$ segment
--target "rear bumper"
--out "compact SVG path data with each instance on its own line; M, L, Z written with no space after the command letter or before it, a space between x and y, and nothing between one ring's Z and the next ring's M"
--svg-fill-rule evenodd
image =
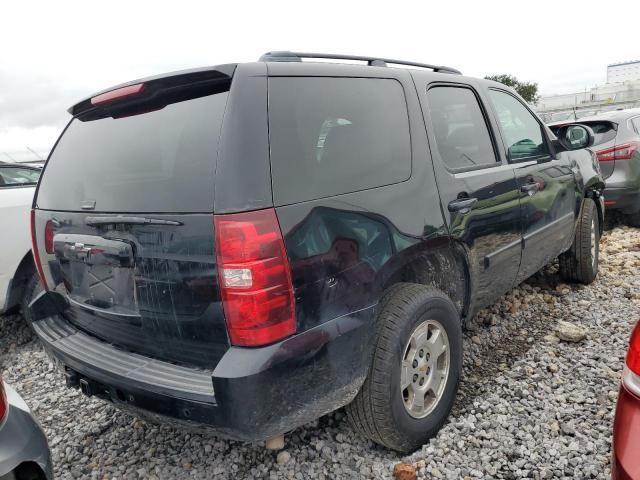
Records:
M230 347L214 370L208 371L180 366L124 351L76 329L59 315L34 322L32 326L50 354L62 363L66 372L68 387L81 387L84 393L102 398L142 416L185 422L193 426L205 426L227 437L245 441L259 441L291 430L349 403L355 396L365 378L371 351L372 322L374 307L363 310L331 321L273 345L261 348Z
M621 188L614 188L606 187L604 191L605 205L606 209L619 210L623 213L628 214L634 213L640 210L640 190L637 188L629 188L625 187Z
M50 454L46 438L42 430L31 414L27 406L17 393L9 386L5 385L9 407L9 411L6 421L0 427L0 478L13 478L12 474L26 464L35 463L40 468L46 479L53 480L53 472Z
M631 394L624 386L621 386L617 404L614 422L612 449L612 480L630 480L640 478L640 457L638 454L638 443L640 443L640 399Z

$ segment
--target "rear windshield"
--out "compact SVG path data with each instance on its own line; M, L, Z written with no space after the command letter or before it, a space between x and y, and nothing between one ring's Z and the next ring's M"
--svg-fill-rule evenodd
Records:
M353 78L269 78L269 115L271 158L275 203L286 204L372 188L405 180L411 175L411 158L408 113L403 89L400 83L391 79Z
M41 172L40 169L6 165L0 164L0 187L8 187L32 185L36 185Z
M160 212L175 213L213 212L213 180L220 130L228 92L223 92L167 105L160 110L119 118L110 117L85 121L74 119L63 134L49 160L38 192L37 205L41 209L79 211L82 205L95 205L93 211L116 212Z
M594 134L594 146L600 145L609 142L615 138L617 133L614 126L611 122L583 122L593 130Z

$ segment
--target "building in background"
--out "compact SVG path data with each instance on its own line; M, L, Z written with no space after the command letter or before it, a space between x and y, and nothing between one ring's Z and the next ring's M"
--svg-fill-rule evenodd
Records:
M607 65L607 82L602 85L598 85L582 92L568 94L541 96L535 107L537 112L545 122L568 120L574 120L608 110L640 107L640 61L632 61Z
M640 79L640 61L631 61L622 63L612 64L607 66L607 84L614 83L619 83L636 80Z

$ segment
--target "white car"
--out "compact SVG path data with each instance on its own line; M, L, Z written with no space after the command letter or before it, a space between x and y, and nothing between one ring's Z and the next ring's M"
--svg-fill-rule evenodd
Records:
M30 211L37 182L42 168L17 164L0 162L0 314L24 304L30 292L37 285L37 276L31 252L30 225Z

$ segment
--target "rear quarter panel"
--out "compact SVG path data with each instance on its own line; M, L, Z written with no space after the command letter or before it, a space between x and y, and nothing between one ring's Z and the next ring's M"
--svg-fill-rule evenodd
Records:
M636 151L631 160L617 160L614 162L606 162L602 164L604 169L609 166L606 164L614 164L610 174L606 176L606 184L608 188L623 188L636 189L640 190L640 152ZM632 128L628 119L620 122L616 138L611 142L603 147L603 148L621 145L631 142L636 142L640 141L640 137ZM598 146L599 151L602 146Z
M27 187L8 187L0 188L0 313L13 306L8 304L10 283L21 261L29 252L31 248L29 224L29 213L34 193L36 187L31 186Z
M285 241L291 266L296 303L298 330L305 331L339 318L363 311L372 312L359 320L371 325L364 328L366 338L353 345L349 354L353 357L351 377L356 383L363 380L367 370L376 331L374 323L381 296L398 271L437 248L449 251L450 245L440 207L424 124L414 84L407 73L399 71L394 78L402 84L407 102L412 150L411 175L409 179L394 184L287 205L275 205ZM303 254L298 252L313 250L297 248L298 245L313 245L317 231L330 231L329 250Z

